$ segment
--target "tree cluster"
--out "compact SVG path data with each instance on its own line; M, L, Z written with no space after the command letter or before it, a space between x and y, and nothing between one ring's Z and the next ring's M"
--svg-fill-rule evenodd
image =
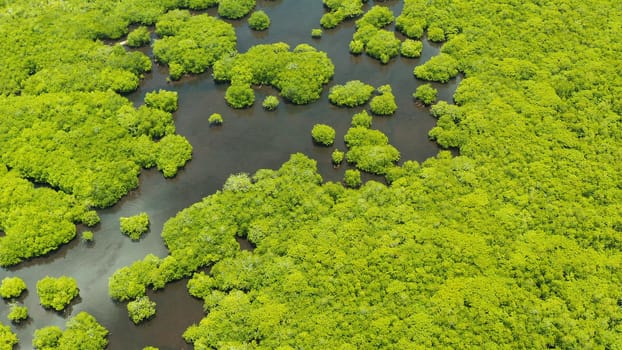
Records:
M161 16L156 23L156 33L162 37L153 43L153 53L158 62L169 65L169 72L171 79L178 80L183 74L190 73L197 74L203 72L222 57L236 51L236 34L232 25L207 14L192 16L188 10L173 10ZM229 1L226 3L238 3L235 1Z
M397 105L395 101L395 97L393 93L390 85L383 85L378 88L377 91L379 95L374 96L370 102L370 108L372 113L376 115L383 116L389 116L395 113L397 109Z
M374 87L358 80L347 81L344 85L336 85L330 88L328 97L330 102L338 106L355 107L365 104L371 97L374 91Z
M120 232L128 236L133 240L139 240L141 236L149 230L149 217L147 213L144 212L130 217L120 217L119 221L120 223Z
M259 10L254 12L253 13L248 19L248 23L250 28L254 30L260 31L268 29L270 25L270 19L268 15L263 11Z
M10 327L0 323L0 350L13 350L14 345L18 344L19 340L16 334L12 332Z
M133 301L129 302L127 305L128 314L130 318L134 324L138 324L152 317L156 314L156 303L152 301L146 296L142 296Z
M213 74L215 80L223 82L231 82L231 86L227 89L226 96L227 102L236 109L250 106L254 101L254 93L250 85L270 85L278 89L282 97L295 104L306 104L319 99L324 85L331 79L334 73L334 66L325 53L318 51L310 45L304 44L299 45L291 51L289 45L282 43L254 45L245 53L227 56L214 63Z
M324 28L330 29L335 27L345 20L351 18L357 17L363 14L363 3L367 2L367 0L323 0L323 4L329 11L322 16L320 23Z
M56 326L50 326L39 329L35 331L32 343L34 349L41 350L65 350L76 349L105 350L108 344L107 336L109 332L106 328L99 324L95 318L86 312L81 312L66 322L66 327L64 331Z
M382 28L393 22L394 18L392 11L386 7L376 5L371 8L362 18L356 21L356 25L357 29L350 44L350 51L354 54L360 54L364 50L370 56L379 60L384 64L388 63L390 59L399 55L401 42L395 36L393 32Z
M57 278L46 276L38 281L36 287L40 302L41 305L46 308L51 308L57 311L61 311L75 298L79 295L79 289L76 281L73 277L62 276Z
M321 145L327 146L331 146L334 142L336 134L335 130L331 126L324 124L315 124L312 129L311 134L314 142Z
M5 299L18 298L27 288L26 283L21 278L17 277L5 277L2 281L0 285L0 297Z

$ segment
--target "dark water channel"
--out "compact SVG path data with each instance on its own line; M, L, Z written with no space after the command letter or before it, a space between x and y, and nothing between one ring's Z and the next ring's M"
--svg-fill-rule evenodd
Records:
M315 123L327 123L337 130L336 147L344 151L343 137L353 114L361 110L338 108L328 102L326 89L321 100L304 107L283 103L273 112L265 112L260 105L264 97L277 92L268 87L256 88L256 105L247 110L234 110L226 106L224 96L227 85L215 84L208 73L171 83L166 82L167 69L157 66L145 78L139 90L128 97L136 104L140 104L145 93L160 88L179 91L179 108L175 115L178 134L184 135L194 147L193 158L174 179L166 180L155 170L145 170L140 177L140 187L126 196L114 207L99 211L102 221L94 230L95 242L89 245L77 239L47 257L36 259L13 268L0 270L0 278L16 275L22 277L28 284L29 294L21 299L29 309L30 319L21 326L11 325L21 340L19 349L30 349L33 330L50 325L64 326L65 320L83 310L90 313L111 332L109 349L138 349L150 345L172 350L193 348L182 340L181 335L186 328L202 318L202 303L187 294L184 280L168 285L164 290L149 294L158 305L156 318L136 327L128 318L125 303L114 303L107 295L108 278L115 270L153 253L162 257L168 253L160 237L163 223L177 212L219 189L229 174L240 172L253 172L261 168L277 168L295 152L301 152L317 160L320 171L326 181L341 181L345 166L334 170L329 158L333 149L314 146L310 137L310 130ZM427 109L416 105L410 96L420 83L412 75L413 68L439 52L440 46L424 42L423 56L419 59L395 58L386 66L366 56L353 56L348 53L348 44L355 29L353 22L347 22L332 30L325 30L322 39L311 39L311 28L319 28L319 22L324 11L321 0L293 1L259 1L258 6L270 16L272 23L268 31L258 33L249 30L245 20L231 22L236 26L239 51L244 52L254 44L284 41L293 47L300 43L308 43L327 53L335 65L335 76L329 86L357 79L377 86L391 83L399 108L393 117L374 117L372 128L381 129L401 152L403 160L424 160L438 153L436 145L428 140L427 133L436 124ZM47 275L53 276L68 275L77 278L81 297L63 313L47 311L39 306L35 289L36 281ZM119 217L133 215L143 211L151 216L151 230L138 242L133 242L119 232ZM446 85L434 84L439 90L439 98L450 101L458 81L455 79ZM220 127L209 128L207 117L216 112L223 114L224 124ZM391 7L396 15L401 12L402 2L386 1L378 4ZM8 307L5 301L0 308L0 318L7 324ZM241 248L249 248L242 241Z

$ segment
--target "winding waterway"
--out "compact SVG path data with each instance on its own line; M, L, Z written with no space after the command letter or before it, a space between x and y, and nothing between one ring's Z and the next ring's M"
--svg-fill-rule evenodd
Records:
M333 149L314 146L310 136L311 127L317 123L329 124L337 130L336 147L344 151L343 137L354 114L362 109L336 108L328 102L327 93L329 86L356 79L377 86L391 83L399 108L393 117L374 117L372 127L383 131L401 152L403 160L424 160L438 153L437 145L428 140L427 133L436 124L426 108L416 105L411 96L420 83L412 75L413 68L438 53L441 46L424 41L423 56L418 59L395 58L386 66L365 55L351 56L347 49L355 29L353 20L325 32L321 39L311 39L311 28L318 28L324 9L320 0L306 1L259 1L257 6L271 16L271 28L263 33L250 31L245 20L232 22L237 30L239 51L243 52L255 44L282 41L294 46L300 43L308 43L327 53L335 65L335 75L319 101L305 106L283 103L273 112L263 111L261 102L265 96L277 93L271 87L256 88L256 104L250 109L234 110L226 106L224 95L227 85L215 84L209 73L190 77L174 83L167 83L165 68L156 66L145 78L140 88L128 97L137 105L141 104L145 93L159 88L179 91L179 110L175 113L177 132L188 139L194 147L193 158L175 178L166 180L155 169L145 170L140 176L140 187L129 194L113 207L99 211L102 221L94 230L95 243L87 244L77 239L47 257L35 259L12 268L0 270L0 278L16 275L26 280L30 292L21 299L29 309L30 317L24 324L11 326L20 338L20 349L30 349L34 330L51 324L63 327L67 319L81 311L88 311L111 332L109 349L141 349L149 344L164 350L192 349L180 336L185 329L202 318L202 303L187 294L184 280L168 285L164 290L149 294L158 305L156 318L136 327L128 318L125 303L115 303L108 297L108 278L114 271L151 253L162 257L168 254L160 236L163 223L177 212L219 189L229 174L241 172L252 173L261 168L278 168L292 153L301 152L317 160L319 170L326 181L341 181L346 165L334 169L329 158ZM45 310L39 305L35 290L36 281L47 275L53 276L66 275L77 278L81 297L62 313ZM151 216L151 230L140 241L134 242L119 233L119 217L132 215L145 211ZM443 85L434 84L439 90L439 99L450 101L460 78ZM224 124L219 127L209 127L207 117L214 112L223 114ZM377 4L391 7L397 16L401 11L402 3L398 1L384 1ZM8 309L6 302L0 309L0 317L6 321Z

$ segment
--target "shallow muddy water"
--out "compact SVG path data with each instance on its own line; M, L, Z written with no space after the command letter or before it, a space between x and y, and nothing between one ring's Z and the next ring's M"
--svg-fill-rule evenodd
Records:
M349 126L352 115L364 108L348 109L335 107L328 102L327 93L330 86L357 79L376 86L391 84L399 109L393 117L374 117L372 126L386 133L391 143L401 151L402 159L422 161L438 152L437 146L428 140L427 133L436 124L427 109L416 105L411 96L420 83L412 75L413 68L439 52L440 45L424 42L423 56L418 59L395 58L386 66L365 55L353 56L348 53L348 44L355 29L353 21L345 22L333 30L325 30L322 39L311 39L311 28L319 28L319 22L324 10L320 0L294 1L259 1L257 6L271 16L271 28L263 33L249 30L245 20L233 22L238 35L238 47L241 52L258 43L286 42L293 47L300 43L308 43L327 53L335 65L335 75L318 102L303 106L282 103L274 112L263 111L261 103L265 96L277 93L274 89L267 87L256 88L256 104L247 110L234 110L226 106L224 95L227 85L214 83L209 72L172 83L166 81L167 68L155 66L153 72L147 75L138 90L128 97L136 104L141 104L145 93L159 88L179 91L179 109L175 114L177 132L185 136L194 147L193 158L175 178L166 180L155 169L145 170L140 177L140 187L129 194L113 207L99 211L102 221L94 230L96 240L90 245L77 239L47 257L39 258L12 268L0 270L0 277L18 275L28 283L29 294L21 299L30 310L30 319L23 325L12 327L21 339L19 349L30 349L33 330L50 325L63 326L67 318L81 311L88 311L111 332L109 349L141 349L149 344L164 350L192 349L180 336L185 329L202 318L202 303L187 294L184 280L168 285L164 290L149 294L158 304L155 318L139 326L134 326L127 316L125 303L115 303L107 295L108 278L116 270L152 253L162 257L168 254L160 236L163 223L177 212L219 189L229 174L241 172L252 173L261 168L278 168L292 153L301 152L317 160L319 170L325 181L341 181L346 164L334 169L329 157L335 147L345 151L343 136ZM77 278L81 297L63 313L47 311L39 306L35 289L36 281L47 275L54 276L67 275ZM149 213L151 221L150 232L136 243L119 233L119 217L134 215L143 211ZM337 130L336 146L327 148L314 146L309 132L315 123L329 124ZM446 84L434 84L439 90L439 99L449 101L460 79L455 79ZM218 127L209 127L207 117L215 112L223 114L224 124ZM391 7L397 16L401 11L402 2L386 1L378 4ZM5 301L0 308L0 317L6 321L8 307ZM241 241L242 248L249 249L248 245Z

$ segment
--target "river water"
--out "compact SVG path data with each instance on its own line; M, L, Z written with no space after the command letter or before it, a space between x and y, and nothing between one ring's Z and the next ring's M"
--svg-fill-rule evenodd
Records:
M256 88L256 105L246 110L234 110L226 106L224 95L227 85L214 83L209 72L170 83L166 82L167 68L155 66L153 72L147 75L137 91L128 96L136 105L141 104L145 93L158 89L176 90L179 94L179 109L175 114L177 132L187 138L194 147L193 158L173 179L165 179L155 169L145 170L140 176L140 187L129 194L113 207L98 211L102 221L94 229L95 241L88 245L77 239L47 257L37 258L12 268L0 270L0 278L17 275L24 279L31 291L20 299L29 309L30 317L26 323L11 326L21 339L19 349L31 349L33 330L50 325L63 327L67 319L81 311L88 311L111 332L109 349L141 349L149 344L164 350L192 349L181 337L184 329L203 318L202 303L187 294L184 280L169 284L164 290L148 294L157 304L157 317L137 327L128 318L125 304L113 302L107 295L108 278L116 270L142 258L150 252L164 258L168 254L160 236L163 223L179 211L219 189L229 174L241 172L252 173L261 168L278 168L292 153L301 152L317 160L319 170L325 181L341 181L346 165L334 169L329 158L333 148L315 147L310 136L311 127L317 123L330 124L337 132L336 147L344 151L343 137L349 126L352 115L363 108L348 109L332 106L327 100L327 91L330 86L357 79L376 86L391 84L399 109L393 117L374 117L372 128L383 131L401 152L403 160L424 160L438 153L438 146L428 140L427 133L436 124L426 108L416 105L411 96L420 83L412 75L413 68L438 53L441 45L425 42L422 57L418 59L393 58L387 66L365 55L353 56L348 53L348 44L355 29L353 21L346 22L332 30L325 30L322 39L311 39L311 28L318 28L324 9L320 0L307 1L259 0L257 5L270 16L272 24L266 32L252 32L244 21L230 21L236 27L239 52L245 52L251 45L284 41L293 47L300 43L308 43L327 53L335 65L335 75L319 101L305 106L282 103L275 112L262 110L261 102L265 96L277 93L270 87ZM62 313L44 310L38 303L35 286L37 281L46 276L68 275L77 279L81 297ZM119 217L133 215L145 211L151 216L151 230L137 243L119 233ZM460 78L445 84L433 84L439 91L439 99L450 101ZM219 127L210 127L207 119L211 113L221 113L225 123ZM401 1L383 1L378 4L391 7L397 16L403 5ZM0 319L7 325L8 304L4 302L0 308ZM366 175L364 179L381 179Z

